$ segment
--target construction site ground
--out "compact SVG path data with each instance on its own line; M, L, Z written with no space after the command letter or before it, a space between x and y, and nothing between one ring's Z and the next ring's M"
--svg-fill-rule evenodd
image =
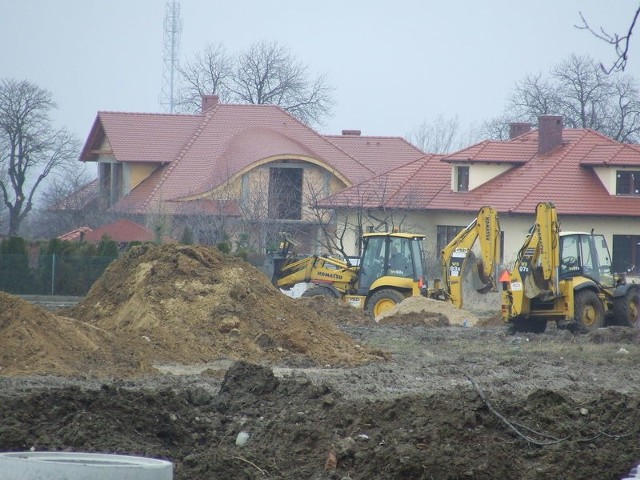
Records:
M292 299L278 291L252 266L211 249L189 246L139 247L114 263L77 305L51 311L24 299L0 293L0 451L50 451L116 453L172 460L175 479L581 479L622 479L640 460L640 333L635 329L612 327L577 336L550 324L544 334L512 334L498 321L498 297L471 298L466 310L457 310L445 303L414 298L378 322L337 301L324 298Z

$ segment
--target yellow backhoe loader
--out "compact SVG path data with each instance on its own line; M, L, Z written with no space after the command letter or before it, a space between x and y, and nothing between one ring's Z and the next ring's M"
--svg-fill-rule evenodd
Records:
M354 307L363 308L375 318L409 296L426 295L425 266L422 246L425 235L407 233L368 233L363 236L363 245L362 256L358 265L352 265L350 261L338 258L315 255L296 259L290 252L293 242L288 236L283 236L278 254L273 257L273 270L272 281L278 288L289 289L299 283L311 283L302 296L328 296L334 298L342 298Z
M515 331L544 332L548 321L555 321L559 328L565 328L578 332L587 332L611 324L639 327L640 286L634 283L628 284L623 276L613 274L611 268L611 257L604 235L580 232L561 232L556 207L551 202L537 204L535 222L518 254L512 270L503 274L500 279L503 285L502 302L502 318Z
M459 308L463 307L463 293L467 281L478 293L498 292L497 267L500 260L501 233L498 215L495 209L489 206L485 206L480 209L477 217L450 242L441 252L443 283L439 280L435 280L433 288L429 289L428 295L432 298L449 301ZM477 258L473 249L477 242L481 255Z
M442 280L435 281L433 288L428 288L423 250L424 235L412 233L370 233L363 235L363 246L362 255L358 265L352 265L349 261L338 258L313 255L297 259L290 250L294 243L290 237L283 235L278 254L271 259L272 281L278 288L289 289L299 283L311 283L302 296L326 296L343 299L354 307L364 308L374 319L409 296L425 296L450 302L460 308L463 303L463 273L474 272L474 277L480 280L479 291L497 290L495 281L496 263L500 249L500 229L496 212L492 207L483 207L474 221L457 235L441 252ZM478 239L482 254L479 260L473 257L472 248ZM473 258L473 262L467 265L467 260Z

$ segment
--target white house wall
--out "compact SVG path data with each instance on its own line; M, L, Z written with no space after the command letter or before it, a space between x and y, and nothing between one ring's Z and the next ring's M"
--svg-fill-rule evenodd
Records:
M603 185L607 190L610 195L616 195L616 185L617 173L615 168L605 167L595 167L594 170Z
M467 214L431 211L413 213L403 214L403 230L408 232L425 234L426 238L424 247L428 258L437 258L437 225L466 226L476 218L476 213ZM577 231L590 232L593 227L595 233L599 233L604 235L611 251L613 245L613 235L640 235L640 223L635 219L620 217L616 218L606 217L563 216L562 212L558 212L560 223L561 231ZM503 254L504 262L507 266L513 262L535 220L535 212L531 211L531 215L519 215L499 214L501 228L504 233L504 249ZM357 242L355 230L355 219L352 212L352 217L348 219L351 226L348 230L345 244L354 248L348 254L355 255ZM348 213L341 210L338 214L338 229L341 230L340 225L344 225L345 217ZM365 218L363 225L364 231L369 224Z
M511 168L511 165L485 164L471 164L469 170L469 190L472 190L493 179Z

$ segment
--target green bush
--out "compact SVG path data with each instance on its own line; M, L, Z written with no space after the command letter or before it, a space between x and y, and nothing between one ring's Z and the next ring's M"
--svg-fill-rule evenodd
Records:
M32 274L29 265L29 259L27 249L27 243L22 237L10 237L0 241L0 290L11 293L21 293L31 285L33 281Z

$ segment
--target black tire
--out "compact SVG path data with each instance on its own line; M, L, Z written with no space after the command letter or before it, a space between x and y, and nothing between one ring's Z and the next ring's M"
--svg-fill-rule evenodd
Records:
M387 288L378 291L371 296L367 301L365 308L368 314L374 319L378 317L383 313L389 310L405 299L405 296L399 291Z
M315 285L305 290L300 297L305 297L324 296L332 298L338 298L335 292L330 288L323 286Z
M605 326L605 318L604 305L596 293L591 290L583 290L576 293L574 299L574 318L576 329L582 332L590 332Z
M637 328L640 328L640 289L634 288L630 288L623 297L614 299L613 310L614 321L619 325Z

